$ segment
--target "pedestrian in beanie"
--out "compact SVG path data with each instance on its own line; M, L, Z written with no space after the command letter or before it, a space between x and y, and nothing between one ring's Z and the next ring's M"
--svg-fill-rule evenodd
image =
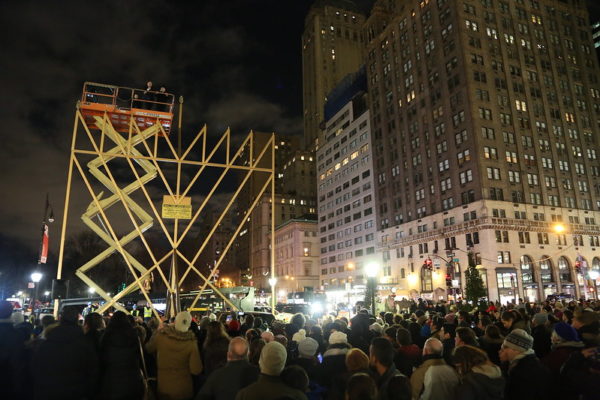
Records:
M280 343L273 341L265 345L261 353L259 364L261 374L256 382L241 390L236 396L236 400L274 400L282 398L300 400L307 400L306 395L299 390L286 385L281 378L281 374L285 366L287 358L287 352L285 347Z
M179 400L190 399L193 395L193 382L192 375L199 375L202 371L202 364L196 338L193 332L189 330L192 318L189 312L185 311L177 314L174 324L167 325L157 331L146 344L146 350L150 353L157 353L157 390L159 399Z
M507 371L506 398L513 400L545 400L550 398L549 384L551 375L546 367L541 364L533 349L534 340L525 330L517 328L511 331L505 338L503 344L499 353L500 361L507 364Z

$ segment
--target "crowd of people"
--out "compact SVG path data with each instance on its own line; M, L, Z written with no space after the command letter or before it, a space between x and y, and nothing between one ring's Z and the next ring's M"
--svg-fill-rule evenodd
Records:
M467 304L419 301L400 313L371 314L363 309L350 319L326 316L318 321L297 313L288 324L275 320L269 325L261 318L248 313L242 321L236 313L209 314L197 320L186 310L169 321L147 320L118 310L108 318L92 311L80 323L80 309L65 306L58 321L48 315L33 324L15 320L11 303L0 301L0 399L67 399L86 400L103 399L228 400L325 399L371 400L404 399L408 400L497 399L600 399L600 302L554 302L507 304L490 303L471 309Z

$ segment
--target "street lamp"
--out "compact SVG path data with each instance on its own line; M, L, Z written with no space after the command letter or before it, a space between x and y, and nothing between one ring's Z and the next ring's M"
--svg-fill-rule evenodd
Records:
M88 298L91 298L92 294L96 293L95 292L95 289L91 287L89 287L87 291L88 291Z
M39 272L36 271L31 274L31 278L32 282L34 282L35 286L34 297L32 301L32 313L35 313L35 303L38 296L39 284L43 276L43 274Z
M276 298L275 287L277 282L277 278L273 277L272 277L268 279L268 282L271 287L271 305L272 309L271 312L274 313L275 311L276 302Z
M552 226L552 229L555 233L560 234L564 233L566 229L565 225L561 223L557 223Z
M599 272L596 270L590 270L588 273L588 275L591 281L594 295L597 300L598 298L597 287L596 283L599 276L600 276L600 272Z
M380 266L377 262L369 262L365 267L364 271L368 279L368 284L370 288L371 293L371 297L372 313L375 317L375 298L376 282L376 278L379 272Z

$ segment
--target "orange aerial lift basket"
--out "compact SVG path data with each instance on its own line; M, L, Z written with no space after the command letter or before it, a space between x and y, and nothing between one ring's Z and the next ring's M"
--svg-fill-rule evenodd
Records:
M125 133L129 131L130 121L132 117L138 126L142 130L159 122L167 134L171 131L173 117L174 95L170 93L144 90L90 82L85 82L83 88L80 109L88 128L96 129L94 116L104 117L106 112L114 128L120 132Z

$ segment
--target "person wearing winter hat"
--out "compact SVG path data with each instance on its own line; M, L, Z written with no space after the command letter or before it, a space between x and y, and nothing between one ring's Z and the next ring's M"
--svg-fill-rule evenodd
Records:
M287 358L287 352L284 346L277 342L273 341L265 345L261 353L259 363L261 373L257 381L238 392L235 400L251 400L255 399L268 400L273 400L283 398L302 400L306 400L306 395L299 390L286 385L282 380L280 376L285 366Z
M551 351L551 337L552 331L548 323L548 314L544 312L541 312L534 315L531 322L531 335L534 340L533 348L537 357L541 359Z
M303 329L301 329L295 333L294 334L292 338L292 341L299 343L306 338L306 331Z
M378 337L382 336L383 332L383 327L380 323L376 322L372 324L371 324L369 328L372 332L374 332L377 337Z
M573 352L580 350L584 347L583 343L579 337L577 331L570 325L564 322L560 322L555 325L553 330L551 339L552 343L552 351L540 360L550 371L552 375L554 387L553 392L561 395L555 398L569 398L569 388L560 377L561 369Z
M178 399L190 399L193 395L193 382L192 375L199 375L202 371L202 363L195 334L189 330L192 319L190 312L185 311L179 313L175 318L175 322L164 326L155 333L146 344L146 350L150 353L157 353L157 390L159 398Z
M329 337L329 346L323 355L323 359L321 367L322 379L321 384L327 387L331 387L338 378L346 372L345 357L351 347L348 343L347 335L345 333L335 331Z
M525 330L517 328L512 330L505 338L499 353L500 361L508 364L508 370L505 397L512 400L514 399L518 400L522 399L539 400L551 398L548 383L551 376L549 370L542 364L535 354L533 347L534 339Z
M342 332L338 332L336 331L331 334L329 338L329 343L331 347L331 345L342 344L346 344L348 343L346 334Z
M316 382L321 380L320 368L316 356L319 345L317 341L309 337L307 337L298 342L297 348L298 350L298 357L290 361L288 365L297 365L303 368L306 372L311 382Z

